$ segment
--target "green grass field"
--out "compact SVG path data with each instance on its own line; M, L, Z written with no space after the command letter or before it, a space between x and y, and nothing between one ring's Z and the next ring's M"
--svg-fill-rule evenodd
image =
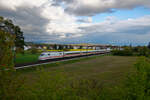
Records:
M58 62L46 65L37 66L30 68L20 69L14 74L13 75L13 81L12 81L10 86L14 86L9 88L8 96L9 94L11 99L16 100L112 100L110 99L106 99L112 96L113 96L113 93L116 86L121 86L125 81L127 77L127 75L133 73L135 70L133 66L136 61L138 57L113 56L109 55L104 55L106 56L95 56L67 61ZM110 94L111 96L106 96ZM116 94L115 94L116 97L118 95Z
M45 70L43 71L49 72L55 74L61 73L67 76L74 78L99 78L100 80L107 77L108 78L115 80L119 78L122 75L129 72L132 68L132 67L135 62L137 58L138 57L130 57L112 56L96 56L92 57L82 58L79 59L67 61L59 62L46 65L36 66L38 67L23 69L18 71L24 72L21 74L26 75L30 75L30 73L32 73L31 76L32 78L33 73L37 71L36 70L37 68L41 68ZM35 61L37 60L33 60L39 55L24 55L25 58L30 58L31 56L31 59L26 59L29 61ZM21 63L21 61L22 59L19 59ZM114 77L114 76L118 76L119 77ZM21 58L23 56L19 57Z
M28 63L32 62L36 62L37 61L40 54L36 54L27 53L23 54L17 54L16 57L16 64Z
M65 80L73 81L83 79L91 80L93 79L97 80L101 83L104 83L104 85L108 85L110 86L115 85L120 83L129 72L133 71L133 65L135 62L137 58L138 57L130 57L112 56L95 56L93 57L83 58L75 60L67 61L63 62L59 62L47 65L39 66L33 68L29 68L20 70L17 71L22 75L20 76L25 76L27 80L26 82L28 83L37 81L39 76L37 72L36 68L42 68L42 72L45 72L54 77L58 75L65 77Z

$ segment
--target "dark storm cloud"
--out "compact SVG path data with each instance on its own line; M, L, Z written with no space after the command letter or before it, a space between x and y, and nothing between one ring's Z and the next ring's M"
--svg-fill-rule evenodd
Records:
M14 19L15 23L21 25L23 28L24 30L24 28L28 30L29 28L30 32L35 32L35 31L39 32L43 32L45 29L44 30L45 25L49 22L49 20L41 16L40 16L39 12L40 14L40 9L38 8L31 8L33 9L29 8L23 7L18 7L16 11L10 10L4 10L0 11L0 13L2 16ZM31 27L28 27L29 26Z

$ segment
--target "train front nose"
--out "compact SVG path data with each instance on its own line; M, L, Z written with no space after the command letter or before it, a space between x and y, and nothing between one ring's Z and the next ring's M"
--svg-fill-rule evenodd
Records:
M41 54L38 58L38 60L46 60L44 58L44 54Z
M43 60L41 56L40 57L39 55L38 60Z

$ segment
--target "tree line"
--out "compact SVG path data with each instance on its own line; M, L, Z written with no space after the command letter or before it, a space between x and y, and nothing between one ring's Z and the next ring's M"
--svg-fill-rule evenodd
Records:
M144 56L149 57L150 55L150 44L149 42L148 46L138 46L134 47L130 46L123 46L121 50L113 50L112 53L113 55L124 56Z

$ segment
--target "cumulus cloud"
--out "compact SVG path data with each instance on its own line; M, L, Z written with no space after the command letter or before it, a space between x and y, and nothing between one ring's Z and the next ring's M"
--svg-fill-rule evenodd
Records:
M110 20L110 17L107 17L106 20L103 21L103 22L91 24L81 24L80 27L81 29L85 31L85 32L91 34L89 33L105 34L110 34L108 33L115 34L137 34L141 35L146 34L150 32L150 16L145 16L140 18L134 19L120 20L116 20L118 19L114 17L114 19L112 16Z
M92 17L87 17L89 18L80 18L76 21L83 23L92 23L93 20Z
M147 42L148 44L150 33L150 15L148 15L143 17L135 19L119 20L116 18L111 16L106 18L105 21L98 23L81 24L80 27L84 33L84 37L81 37L80 41L81 40L89 40L96 43L108 43L125 44L136 43L143 44Z
M39 7L45 3L46 2L48 2L48 0L1 0L0 3L1 7L0 5L0 9L4 9L15 10L13 11L17 10L18 7L27 7L28 8Z
M70 14L74 14L78 16L92 16L98 13L109 12L114 12L114 9L132 9L139 6L150 7L150 1L148 0L65 0L59 1L61 0L55 0L55 2L60 3L65 2L66 6L65 12L66 11L70 13Z
M34 40L32 39L38 40L43 39L48 40L65 38L70 37L76 37L81 36L80 32L82 31L79 29L78 30L78 26L76 22L77 18L74 16L67 14L61 6L56 6L52 5L55 3L51 0L31 0L33 1L27 0L1 0L0 3L0 15L1 15L8 18L13 19L13 20L16 24L20 25L24 32L24 34L27 40Z
M57 6L45 5L47 6L43 7L42 16L50 20L50 21L47 25L46 27L46 31L50 34L56 35L54 34L60 35L60 38L64 38L68 36L74 37L78 35L75 33L78 33L79 34L81 30L78 29L78 24L76 24L76 22L77 18L74 16L72 16L64 12L64 8L63 10L62 7L59 6L55 7ZM73 35L68 35L66 34L70 34L69 33ZM50 11L53 11L51 14Z
M92 14L93 15L94 15L98 13L108 12L112 12L113 10L111 9L131 9L138 6L150 7L150 1L148 0L0 0L0 16L3 16L8 18L13 19L13 22L21 27L24 33L24 35L27 41L46 42L54 42L54 43L58 42L63 43L82 42L93 41L101 43L109 41L111 42L118 41L123 41L134 40L138 39L141 43L142 40L148 41L148 36L150 36L150 16L144 16L140 18L134 19L120 20L114 16L110 16L106 17L104 21L100 22L93 22ZM81 16L85 16L86 17L81 17Z
M68 41L71 41L73 43L98 43L109 44L128 45L132 43L133 45L137 45L141 44L144 45L149 42L150 32L150 15L135 19L120 20L115 17L112 16L106 17L104 21L103 22L95 23L83 23L79 25L79 27L82 31L82 37L65 39L63 41L64 43L68 43Z

